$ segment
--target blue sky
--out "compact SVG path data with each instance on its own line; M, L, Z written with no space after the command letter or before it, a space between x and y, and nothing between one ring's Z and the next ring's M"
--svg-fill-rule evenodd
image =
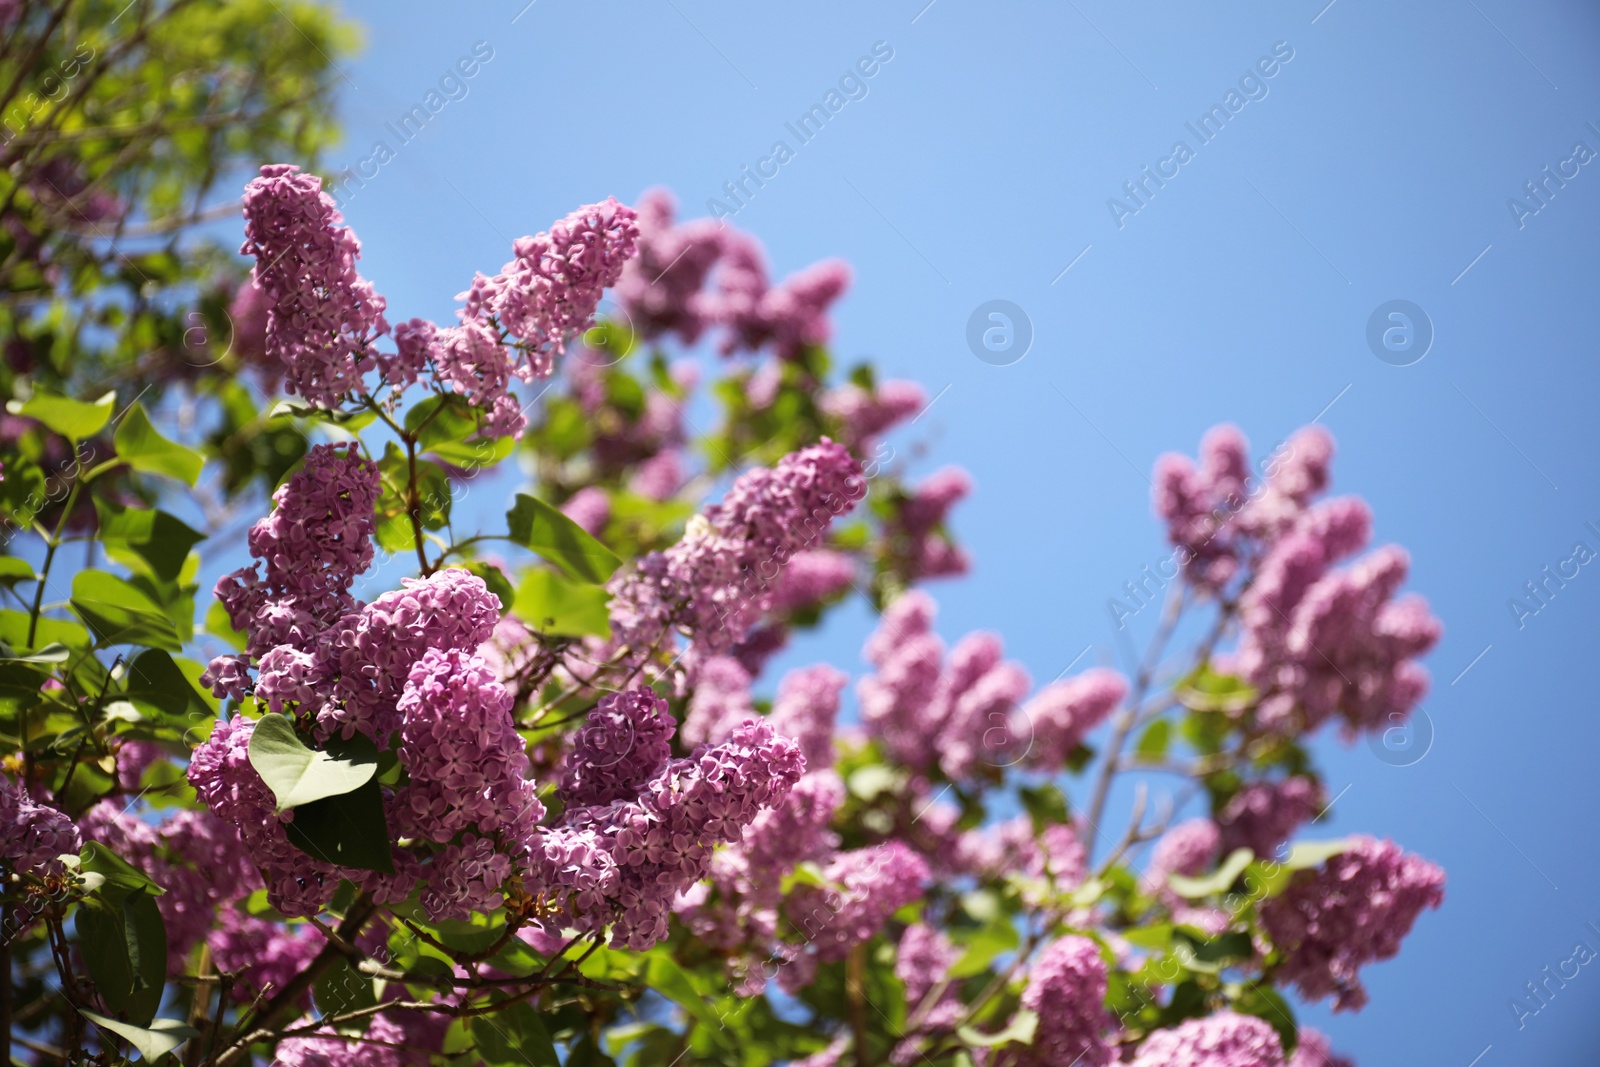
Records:
M1362 493L1375 508L1377 536L1413 553L1412 582L1447 625L1424 710L1435 735L1425 757L1406 767L1327 738L1317 750L1337 800L1327 836L1359 830L1392 837L1449 869L1446 907L1423 917L1400 959L1367 970L1373 1004L1356 1016L1303 1011L1361 1064L1591 1065L1600 1042L1600 963L1587 966L1519 1029L1508 1001L1583 943L1600 948L1600 856L1586 831L1600 795L1596 636L1600 565L1582 567L1537 613L1518 619L1507 603L1584 543L1600 552L1600 481L1595 472L1595 284L1600 273L1600 162L1584 163L1574 144L1600 152L1600 10L1576 2L1301 0L1214 5L925 1L721 5L702 0L495 0L469 6L362 1L345 8L369 28L364 54L344 67L346 141L327 162L357 167L381 138L397 151L345 205L393 316L446 318L473 271L501 265L511 236L537 231L577 204L666 184L694 215L783 139L794 151L735 217L764 241L779 275L830 255L851 261L858 281L837 312L837 355L920 381L939 399L915 429L929 448L912 469L961 463L979 486L956 523L978 564L969 580L936 586L946 635L994 628L1041 683L1089 647L1080 667L1118 654L1105 602L1163 552L1145 474L1161 451L1192 450L1211 423L1237 422L1260 451L1317 417L1339 440L1335 491ZM1026 358L1006 367L978 360L964 340L972 310L993 298L1019 305L1034 332ZM1393 299L1418 305L1433 327L1427 355L1406 367L1379 360L1366 341L1368 317ZM786 130L877 45L893 53L807 144ZM480 42L493 53L404 146L388 129ZM853 669L871 617L857 605L785 663L824 658ZM1190 129L1232 90L1242 104L1208 143ZM1123 191L1148 168L1169 176L1138 204Z

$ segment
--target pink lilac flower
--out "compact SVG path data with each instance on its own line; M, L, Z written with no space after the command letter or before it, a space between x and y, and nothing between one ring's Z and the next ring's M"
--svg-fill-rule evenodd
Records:
M757 715L752 705L750 690L752 679L739 662L730 656L714 656L704 660L697 673L694 691L689 699L687 712L680 733L685 746L720 742L741 723Z
M410 835L445 844L465 829L488 835L504 828L520 797L528 766L523 740L512 721L510 697L483 658L459 651L442 652L430 648L414 665L396 708L401 716L399 759L409 778L395 801ZM521 817L536 823L543 815L543 807L533 800L538 809Z
M1071 754L1089 732L1102 723L1127 695L1127 682L1119 673L1096 667L1068 680L1053 683L1038 692L1022 706L1011 730L1025 750L1025 760L1028 766L1048 771L1058 771L1065 766Z
M311 924L285 924L251 916L231 906L219 908L215 917L218 925L206 937L216 969L240 976L232 989L236 999L247 1004L257 996L283 988L309 965L326 943L322 934ZM310 990L302 996L301 1006L309 1007Z
M1257 857L1270 857L1303 824L1309 821L1321 811L1325 802L1325 792L1314 779L1296 776L1275 782L1253 782L1246 785L1230 799L1216 818L1221 831L1221 854L1226 855L1238 848L1249 848Z
M1157 462L1153 493L1156 513L1167 523L1169 540L1179 549L1178 559L1188 579L1204 590L1220 590L1258 556L1262 546L1279 538L1327 486L1333 449L1331 437L1318 425L1296 431L1261 467L1265 477L1252 479L1245 438L1234 426L1221 425L1208 432L1202 442L1200 465L1180 455L1166 454Z
M215 922L218 902L240 898L262 885L260 876L250 864L236 832L210 811L180 811L160 824L153 824L118 801L105 800L91 808L79 821L84 839L99 842L146 874L167 892L155 898L167 932L168 974L183 973L190 950L205 938Z
M946 467L928 477L897 503L896 513L890 523L892 533L901 543L897 551L903 556L907 581L965 574L971 566L968 558L941 530L955 504L966 498L972 490L971 478L962 468Z
M659 646L674 628L689 635L698 654L711 656L735 647L770 604L773 589L794 554L815 547L825 536L832 521L864 496L865 488L858 465L842 447L825 438L818 444L785 456L775 468L751 470L737 479L723 501L692 521L683 539L668 550L649 554L631 571L612 579L611 625L617 642L642 655Z
M217 721L209 738L194 750L186 776L202 803L237 831L245 850L264 877L269 903L286 916L299 917L315 914L330 900L337 886L338 869L314 859L291 844L276 810L272 793L248 761L248 745L255 723L245 718Z
M319 1030L280 1041L274 1051L273 1067L424 1067L434 1061L429 1053L439 1050L443 1035L437 1023L425 1022L420 1025L406 1025L405 1015L392 1019L388 1013L379 1013L372 1018L365 1031L366 1041L347 1040L328 1029ZM427 1016L431 1019L445 1019L445 1016ZM297 1027L310 1021L303 1020Z
M459 568L446 568L421 579L402 578L402 588L384 594L340 622L324 653L327 675L338 678L333 688L337 698L326 704L318 714L318 730L324 737L337 733L349 738L359 729L384 747L400 722L398 702L414 666L429 650L474 650L490 636L499 620L500 602L479 577Z
M952 651L937 702L942 709L937 740L940 769L952 780L963 780L984 767L1003 768L1018 761L1016 739L1011 730L1018 707L1032 686L1028 674L1019 664L1004 660L1000 639L993 634L973 633L963 638Z
M501 888L512 872L512 860L496 848L494 840L468 832L459 843L452 843L434 858L420 902L428 917L435 921L450 919L468 919L475 913L487 913L502 905Z
M310 652L319 633L354 606L348 591L356 578L371 564L375 506L381 487L376 465L360 457L356 443L345 445L316 445L308 453L303 466L274 493L274 509L252 527L248 539L250 553L258 562L220 579L214 591L234 627L248 634L248 651L258 657L279 644Z
M917 590L902 595L888 607L863 652L877 670L857 683L863 724L870 736L878 738L894 761L917 770L925 770L936 758L936 734L940 723L931 711L943 672L944 644L931 630L936 608L933 599Z
M674 332L686 346L696 343L715 311L709 294L703 291L707 278L723 252L723 229L710 218L674 225L676 203L668 191L654 188L642 195L636 207L638 230L638 255L629 261L616 284L617 297L625 309L634 332L647 342Z
M797 360L807 347L825 344L832 334L827 310L850 285L851 273L847 264L837 260L822 261L794 274L777 287L770 287L764 255L758 243L749 236L734 230L724 237L723 259L718 271L715 304L717 321L726 329L719 346L724 355L758 351L769 344L781 360Z
M1205 817L1186 821L1171 828L1158 841L1146 873L1146 883L1154 887L1165 887L1168 875L1175 874L1194 878L1210 869L1218 861L1221 838L1221 833L1216 823Z
M833 667L823 664L788 672L780 683L769 719L777 733L796 741L805 759L808 771L820 771L833 764L833 735L842 691L848 680L847 676Z
M644 786L663 771L671 757L671 741L676 723L665 700L646 687L605 696L588 715L583 726L574 736L561 779L561 794L569 805L602 805L637 796Z
M706 875L715 845L735 842L760 812L782 801L801 774L803 761L795 744L775 734L768 722L752 720L741 725L720 745L702 746L687 758L673 760L645 785L636 800L619 800L603 805L569 807L560 825L543 833L534 844L528 880L568 924L592 933L610 925L612 944L646 950L666 936L670 907L679 893Z
M1328 1038L1318 1030L1308 1027L1300 1029L1296 1051L1288 1062L1288 1067L1354 1067L1353 1061L1334 1055Z
M611 511L609 497L605 490L597 486L586 486L578 491L561 506L562 512L592 536L601 536L610 520Z
M663 501L671 499L683 485L685 478L681 453L675 449L666 449L641 463L629 484L632 491L650 500Z
M840 420L843 425L842 440L857 454L864 455L872 451L877 439L898 424L916 415L927 406L927 395L918 383L905 380L888 380L878 384L870 391L854 383L846 383L831 390L823 396L820 406L825 413Z
M317 178L289 165L267 165L246 187L244 202L246 240L239 251L257 258L254 276L269 301L266 347L269 357L287 369L287 389L317 406L335 408L346 394L363 392L362 376L376 365L371 345L387 331L384 300L355 272L360 245Z
M893 840L880 845L838 853L823 870L824 878L832 888L801 886L787 900L784 908L791 922L809 941L820 963L842 960L854 946L872 938L897 909L922 897L923 885L930 877L925 861L902 842Z
M274 388L282 381L287 368L268 354L267 339L270 302L265 292L256 281L253 270L238 287L229 304L227 314L232 326L231 351L246 363L257 368L265 385L270 389Z
M1284 1060L1281 1042L1275 1030L1265 1020L1224 1010L1207 1017L1188 1019L1172 1029L1156 1031L1141 1045L1131 1067L1283 1067Z
M639 233L633 210L610 198L603 202L581 207L536 236L520 238L513 243L513 257L494 278L478 273L469 290L457 296L466 303L460 313L463 324L495 325L516 341L527 362L516 366L516 373L525 380L548 377L571 337L590 328L603 291L616 283L626 262L635 252Z
M1424 908L1437 908L1443 901L1444 872L1434 864L1400 849L1395 843L1358 834L1347 849L1314 870L1297 872L1282 894L1266 902L1261 909L1262 926L1284 959L1276 975L1286 984L1294 984L1309 1001L1334 996L1336 1011L1361 1009L1368 997L1359 979L1359 969L1368 963L1392 958Z
M965 831L956 835L945 860L952 873L970 874L987 879L1003 879L1012 872L1043 882L1043 893L1031 888L1024 889L1024 899L1043 903L1044 899L1075 889L1088 875L1088 855L1076 827L1054 823L1037 832L1031 816L1024 814L1010 819Z
M456 327L440 328L425 320L414 319L395 328L396 355L380 358L380 368L396 390L391 399L397 398L400 390L431 367L434 381L443 392L461 394L484 415L480 432L489 437L520 436L527 422L522 406L512 391L512 380L519 374L512 353L487 324L469 320Z
M773 592L771 610L777 616L814 607L849 589L855 581L856 566L854 560L844 553L826 549L796 553Z
M922 1028L928 1030L948 1028L960 1018L962 1008L959 998L959 982L951 981L949 972L962 953L940 929L919 921L907 927L898 942L895 973L904 986L908 1014L922 1013ZM928 996L937 986L949 982L935 1002L928 1003Z
M1114 1048L1104 1039L1112 1021L1104 1006L1108 976L1097 945L1087 938L1070 934L1049 944L1031 966L1020 1004L1039 1016L1033 1043L1024 1050L1020 1063L1042 1067L1054 1067L1061 1064L1081 1064L1085 1067L1105 1067L1116 1059Z
M60 872L62 868L57 856L68 853L76 855L82 846L79 830L66 814L47 804L34 799L22 784L0 773L0 855L9 873L41 877Z

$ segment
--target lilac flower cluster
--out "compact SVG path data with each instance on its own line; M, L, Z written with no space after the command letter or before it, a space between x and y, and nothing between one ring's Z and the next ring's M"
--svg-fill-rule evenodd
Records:
M957 838L950 864L953 870L989 879L1002 879L1011 872L1048 882L1055 894L1067 892L1079 885L1089 873L1087 851L1076 829L1072 825L1052 824L1037 832L1031 815L1023 814L1010 819L967 830Z
M815 607L850 588L855 581L856 567L854 560L848 554L826 549L799 552L792 558L773 591L770 610L775 614L782 615Z
M825 413L839 420L843 426L842 440L857 455L866 455L875 451L878 438L900 423L917 415L928 405L926 393L917 383L906 380L888 380L877 384L871 391L852 382L831 389L821 398L820 407Z
M61 871L61 865L57 857L63 854L77 854L82 846L79 830L66 814L47 804L35 800L22 783L0 773L0 858L9 874L41 877Z
M1132 1063L1133 1067L1284 1067L1282 1044L1275 1030L1265 1020L1224 1010L1206 1017L1189 1019L1171 1029L1154 1032L1140 1047Z
M1081 1064L1085 1067L1105 1067L1116 1059L1114 1048L1104 1038L1112 1022L1104 1007L1108 976L1097 945L1087 938L1070 934L1049 944L1032 965L1020 1004L1039 1016L1034 1039L1019 1062L1034 1067L1054 1067L1059 1064Z
M1090 731L1104 722L1127 695L1127 681L1114 671L1097 667L1069 679L1046 686L1023 705L1014 731L1027 747L1024 757L1026 765L1047 771L1055 771L1065 766L1070 755Z
M693 345L716 316L716 306L704 286L723 249L723 229L709 217L675 226L676 205L671 193L655 188L642 195L636 207L639 233L638 254L623 270L615 291L627 312L635 333L646 342L674 333L685 345Z
M1203 589L1222 590L1256 557L1262 544L1278 538L1329 482L1334 443L1323 428L1311 425L1295 433L1261 465L1262 477L1253 479L1248 457L1248 445L1242 433L1229 424L1209 430L1202 441L1199 465L1179 454L1165 454L1157 462L1152 492L1156 514L1167 523L1169 540L1178 550L1177 559L1191 582Z
M854 946L872 938L896 910L920 898L931 875L924 860L902 842L895 839L880 845L837 853L822 872L829 888L801 886L785 902L786 915L809 942L815 961L824 963L842 960Z
M523 838L545 813L526 776L528 762L512 718L510 697L483 658L458 651L442 652L431 648L414 664L398 706L401 717L399 759L409 778L394 800L406 834L445 844L464 831L490 834L507 829ZM445 858L436 867L451 866Z
M1004 660L1000 638L986 633L972 633L958 642L945 663L943 642L932 632L936 606L928 595L912 590L891 603L863 652L877 670L858 684L863 725L895 761L921 773L936 767L948 778L961 781L985 768L1005 768L1020 762L1046 769L1058 769L1082 735L1107 715L1125 694L1125 682L1110 672L1097 670L1045 689L1024 705L1031 683L1020 665Z
M669 911L675 896L706 875L715 845L736 842L760 812L781 802L802 773L803 760L795 743L777 735L765 721L749 721L738 726L722 744L701 746L687 758L661 761L633 798L602 804L569 806L559 823L534 842L529 881L567 924L595 933L610 925L612 943L645 950L666 936ZM638 728L647 732L659 709L638 700L595 713L604 720L619 710L646 721Z
M1270 857L1299 827L1321 813L1325 803L1325 794L1319 783L1310 777L1296 776L1275 782L1260 781L1247 784L1234 795L1216 816L1221 832L1221 854L1226 855L1239 848L1249 848L1257 857Z
M605 696L588 715L582 728L574 735L559 787L569 803L579 805L601 805L638 796L643 787L667 765L671 755L670 742L677 722L667 709L667 702L650 690L642 688Z
M555 357L565 351L567 340L590 327L604 290L617 283L625 264L635 251L639 233L634 210L611 199L580 208L552 226L550 231L513 242L513 259L494 277L477 274L470 289L457 297L465 302L462 323L497 327L516 340L527 361L517 372L528 379L549 377Z
M256 723L250 719L238 718L216 722L210 737L194 750L186 775L201 802L237 832L245 851L263 875L270 903L290 918L316 914L331 897L337 883L336 869L296 848L288 838L276 809L271 791L249 763L248 745Z
M833 519L854 505L866 493L859 466L842 446L823 438L820 443L785 456L776 467L750 470L735 481L725 498L691 523L683 539L664 552L651 552L631 571L612 579L611 627L617 643L642 656L659 647L674 628L690 636L693 650L703 656L727 651L739 642L772 602L773 591L786 566L796 553L816 547L825 535Z
M274 509L251 528L248 538L250 553L258 562L223 577L214 590L234 627L247 633L247 653L260 657L279 644L308 653L319 634L354 607L349 591L354 581L373 561L374 508L381 488L377 466L359 456L355 443L347 445L316 445L309 451L302 467L274 492ZM217 695L242 696L229 684ZM214 674L223 678L222 668L214 664Z
M1284 953L1277 977L1296 986L1307 999L1335 997L1335 1010L1359 1010L1368 1000L1357 972L1367 963L1392 958L1423 908L1437 908L1443 901L1444 872L1434 864L1404 851L1392 842L1357 835L1348 849L1314 870L1297 872L1283 893L1262 905L1261 920L1274 946Z
M725 236L722 263L718 272L715 297L718 322L727 329L719 346L724 355L758 351L769 344L780 359L797 360L808 347L825 344L831 336L831 324L827 314L831 306L848 288L852 278L849 266L840 260L824 260L793 275L776 287L770 285L764 254L756 239L734 230Z
M1384 546L1342 571L1334 566L1364 548L1371 534L1371 514L1356 497L1314 501L1329 485L1333 442L1320 426L1299 430L1262 466L1263 477L1253 480L1245 439L1234 427L1220 425L1204 437L1199 465L1182 456L1162 456L1156 471L1155 502L1189 580L1199 588L1225 594L1236 586L1242 637L1233 665L1262 695L1257 715L1261 723L1286 733L1309 732L1337 714L1347 735L1379 728L1409 713L1427 692L1427 673L1415 660L1436 645L1442 629L1420 597L1394 598L1409 566L1404 551L1395 546Z
M971 493L973 483L966 471L957 467L946 467L927 477L908 494L896 501L895 513L890 523L889 534L895 541L907 581L962 575L970 569L970 561L966 553L952 542L942 530L952 508Z
M287 368L287 389L317 406L336 407L345 395L362 390L362 376L377 365L371 344L388 331L384 300L356 273L359 243L322 187L320 179L289 165L267 165L245 188L246 239L240 251L257 259L254 277L269 302L266 343L269 359Z
M604 290L617 283L639 237L634 211L612 199L577 209L546 232L513 242L513 258L492 278L479 273L464 294L459 326L443 328L416 318L393 328L394 352L378 352L376 341L390 332L383 299L355 271L360 245L317 178L288 165L269 165L247 185L244 200L247 239L240 251L256 258L254 277L266 306L265 363L272 378L281 367L289 391L320 407L334 408L348 396L366 396L365 375L375 370L392 390L390 402L429 371L438 391L462 394L484 415L481 431L490 436L519 435L527 421L511 389L513 379L547 378L572 337L590 327Z
M681 735L685 744L692 745L721 741L740 723L755 716L750 690L752 679L750 674L738 660L729 656L713 656L703 661L696 674L694 691L689 700Z

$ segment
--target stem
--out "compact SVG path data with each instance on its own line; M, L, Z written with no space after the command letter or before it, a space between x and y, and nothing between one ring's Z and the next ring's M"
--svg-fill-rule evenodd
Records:
M859 943L852 948L846 962L847 971L846 982L850 1020L858 1067L871 1067L868 1055L866 1006L864 985L865 943Z
M50 571L57 548L62 542L64 532L81 487L86 478L75 479L67 497L55 530L47 540L46 554L43 561L30 614L27 641L28 651L33 651L40 614Z
M421 500L417 485L416 446L414 438L408 435L405 438L407 448L409 476L407 490L407 507L411 520L416 551L420 568L420 577L426 577L432 573L425 551L425 541L421 513Z
M1121 752L1139 717L1139 710L1147 693L1157 665L1181 613L1184 600L1184 587L1180 584L1168 596L1157 631L1136 676L1133 692L1123 709L1118 713L1104 763L1101 767L1087 818L1091 835L1090 848L1091 855L1100 835L1099 826L1114 778L1120 769Z

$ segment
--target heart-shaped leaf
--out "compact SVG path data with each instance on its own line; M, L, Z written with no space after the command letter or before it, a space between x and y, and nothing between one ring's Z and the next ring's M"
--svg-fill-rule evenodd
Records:
M257 721L249 743L248 756L251 764L273 792L279 813L316 801L353 792L372 780L377 772L377 748L361 734L337 757L330 752L308 748L296 734L289 717L276 713L265 715Z

